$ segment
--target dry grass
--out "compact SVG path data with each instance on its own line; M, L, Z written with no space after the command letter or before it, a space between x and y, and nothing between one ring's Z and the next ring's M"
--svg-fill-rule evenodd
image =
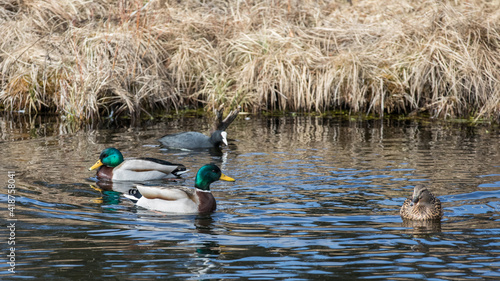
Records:
M262 1L241 0L219 1L190 0L186 1L130 1L36 0L28 1L0 0L0 47L1 99L6 110L53 111L72 120L85 121L110 115L129 114L133 117L150 114L158 109L176 110L187 107L216 107L222 103L242 106L244 110L254 112L266 110L319 111L340 109L378 114L428 111L434 117L473 117L500 120L500 1L466 1L428 0L420 1L372 0L354 1L352 6L345 1L286 0Z

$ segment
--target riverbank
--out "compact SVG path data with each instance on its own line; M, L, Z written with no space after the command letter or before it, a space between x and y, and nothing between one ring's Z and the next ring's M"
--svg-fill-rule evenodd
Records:
M176 1L54 1L16 1L0 6L2 54L0 58L1 80L0 99L6 111L55 112L70 120L85 122L107 117L129 115L133 118L151 115L159 111L175 111L187 108L215 108L224 102L228 109L240 104L245 112L279 111L320 112L338 110L376 114L428 114L432 117L445 118L465 117L498 121L500 117L500 3L473 0L458 4L454 1L353 1L352 6L346 1L261 1L266 3L247 1Z

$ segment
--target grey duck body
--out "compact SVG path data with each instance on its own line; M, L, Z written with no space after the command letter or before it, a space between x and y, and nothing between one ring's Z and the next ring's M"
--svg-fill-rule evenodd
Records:
M168 135L164 136L158 140L161 144L167 147L181 149L190 149L209 148L218 147L223 144L227 144L226 135L228 134L224 131L217 130L212 133L210 137L198 132L186 132Z

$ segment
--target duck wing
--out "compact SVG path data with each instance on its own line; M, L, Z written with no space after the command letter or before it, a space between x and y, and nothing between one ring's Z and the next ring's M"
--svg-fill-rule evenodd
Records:
M141 194L141 195L148 199L159 199L171 201L185 199L189 199L194 201L195 191L194 189L185 187L175 187L153 186L138 185L135 185Z
M125 160L122 164L117 167L119 169L127 170L135 172L141 172L158 171L166 174L170 174L179 175L186 172L187 170L185 166L181 164L176 164L166 161L160 159L152 158L130 158Z

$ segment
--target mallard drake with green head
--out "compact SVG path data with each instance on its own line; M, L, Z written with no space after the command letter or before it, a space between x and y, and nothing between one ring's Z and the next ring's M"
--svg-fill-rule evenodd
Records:
M236 180L223 174L220 169L214 164L207 164L200 168L195 179L195 188L181 187L172 187L152 186L136 185L141 195L136 204L145 208L158 211L174 213L208 213L216 210L216 201L210 190L210 184L218 180L231 181L231 182Z
M178 176L187 171L185 166L181 164L175 164L162 160L154 158L132 158L124 159L122 154L118 149L111 147L103 150L100 155L99 160L88 170L92 170L99 168L96 175L98 179L102 180L123 181L142 181L162 179L171 176Z
M401 207L400 214L403 220L441 220L443 213L440 200L433 195L425 186L421 185L416 185L414 188L413 196L406 199Z

